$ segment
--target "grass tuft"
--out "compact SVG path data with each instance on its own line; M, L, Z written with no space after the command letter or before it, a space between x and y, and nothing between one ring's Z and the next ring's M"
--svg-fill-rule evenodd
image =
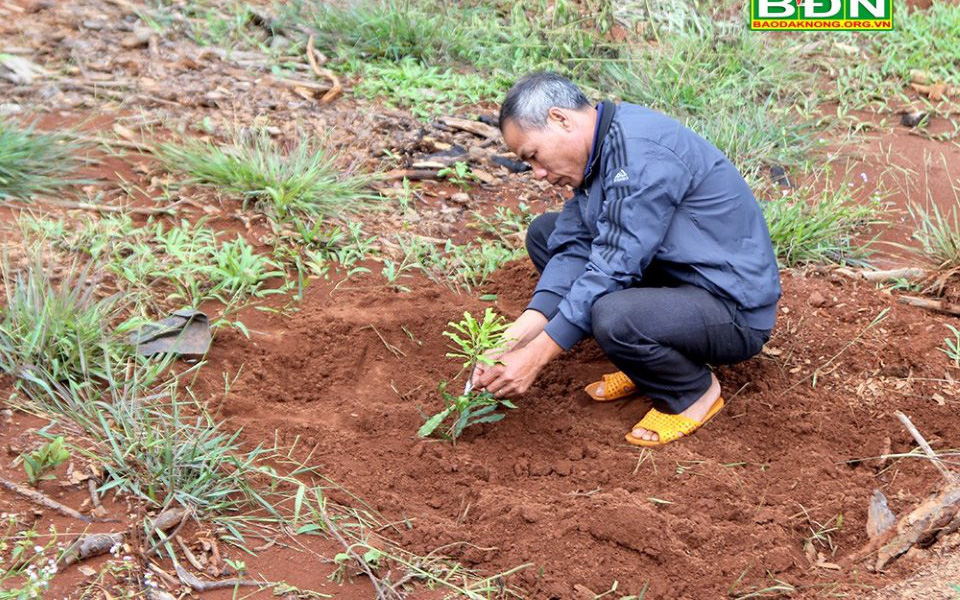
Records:
M230 145L222 146L199 140L187 140L180 144L161 144L157 153L168 170L188 175L185 183L213 187L228 194L238 196L246 203L252 202L255 207L281 223L296 215L314 218L340 217L374 207L374 197L363 190L370 178L356 175L342 176L336 169L336 157L306 137L289 150L283 148L262 130L247 136L238 136Z
M674 116L722 150L749 180L755 177L767 165L798 166L814 145L810 125L783 107L799 103L809 79L799 61L790 58L789 42L775 40L766 35L707 23L673 34L661 43L640 46L623 61L609 63L605 68L603 88L613 90L627 101L647 106Z
M117 360L121 353L121 344L116 336L107 333L119 319L125 305L118 296L98 297L93 279L94 269L91 262L84 266L74 264L60 283L56 286L45 273L43 263L38 254L24 271L12 272L5 260L1 269L5 285L6 305L0 312L0 356L6 364L3 369L15 374L38 369L44 371L53 382L71 381L89 370L96 376L104 376L98 366Z
M818 193L807 187L795 189L789 193L761 203L775 251L781 265L786 268L813 263L840 263L853 259L862 259L868 254L870 243L857 244L857 238L862 235L868 226L884 223L879 218L883 207L879 198L874 197L866 203L853 197L845 185L840 184L835 191L828 184Z
M69 178L83 161L78 155L85 147L63 133L40 133L31 125L21 127L10 121L0 120L0 200L11 198L26 200L37 194L51 194L69 185L80 182Z
M924 260L938 270L951 271L960 269L960 215L960 198L946 209L942 209L935 203L929 203L926 207L916 203L908 205L908 211L914 222L915 228L912 237L919 243L919 248L910 248Z

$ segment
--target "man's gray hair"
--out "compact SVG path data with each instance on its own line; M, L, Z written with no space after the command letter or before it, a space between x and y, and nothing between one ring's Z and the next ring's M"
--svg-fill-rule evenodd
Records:
M508 92L499 112L499 125L502 130L508 120L523 129L528 128L540 129L546 126L549 109L554 107L577 110L590 106L590 102L579 88L568 79L554 72L539 71L527 74L515 83Z

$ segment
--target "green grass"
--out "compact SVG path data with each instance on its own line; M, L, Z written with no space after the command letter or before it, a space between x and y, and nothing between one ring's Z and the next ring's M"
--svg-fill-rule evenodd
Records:
M898 6L895 29L880 36L868 33L843 33L826 37L822 34L810 34L807 39L822 39L829 43L828 59L824 63L834 70L829 75L836 80L833 89L826 99L838 101L843 108L866 109L871 106L880 111L894 98L906 102L905 86L910 82L910 70L920 70L929 73L933 79L960 86L960 38L955 33L960 30L960 5L941 1L924 10L909 10L904 6ZM844 43L843 47L835 46L836 42Z
M818 193L809 186L793 189L790 193L761 202L775 252L782 267L791 267L813 263L841 263L848 260L865 258L868 254L870 242L857 242L868 226L881 223L882 204L877 196L866 202L854 198L845 184L841 182L834 190L828 181Z
M787 107L802 104L812 80L803 63L791 57L793 42L763 33L750 32L741 27L696 21L684 29L662 37L661 43L641 46L621 61L606 64L603 88L619 94L624 100L653 108L675 117L714 144L730 158L748 179L756 179L766 165L777 164L788 167L800 167L814 146L812 120Z
M49 240L59 249L86 254L101 263L106 270L115 276L118 285L138 302L147 305L156 313L174 304L195 307L210 298L228 304L251 297L260 298L276 291L267 287L270 280L286 277L282 265L270 256L258 252L243 238L238 236L231 240L222 240L221 235L202 221L192 224L187 221L171 224L165 221L150 221L138 228L128 215L112 215L99 219L91 219L76 224L28 217L21 220L21 227L28 236Z
M0 119L0 201L12 198L26 200L35 195L56 193L65 187L80 182L74 178L75 170L85 161L79 156L85 149L84 145L71 139L68 135L60 133L45 133L37 131L34 125L22 126Z
M335 67L361 78L356 90L359 95L384 94L392 104L417 107L417 115L427 116L484 100L497 101L519 74L536 69L553 69L589 82L599 71L601 61L618 57L621 45L604 40L604 34L612 23L613 3L608 0L595 1L588 12L581 14L581 6L569 0L538 0L529 4L432 3L425 0L363 0L343 7L313 0L290 3L279 20L287 24L307 24L316 35L317 48L333 59Z
M915 203L908 206L908 211L914 222L915 229L912 236L920 246L911 249L934 268L942 270L952 270L960 268L960 211L960 201L942 210L935 202L925 206Z
M199 140L186 140L180 143L160 144L157 155L168 170L186 176L183 185L198 185L213 188L226 195L239 198L280 223L296 216L320 219L342 217L376 207L375 197L363 190L370 181L369 177L341 174L336 167L337 157L306 136L289 149L283 147L262 130L246 136L238 136L232 143L222 146Z
M100 297L93 281L96 273L92 263L85 265L74 263L62 280L55 285L45 273L46 266L37 254L25 270L14 272L4 263L2 271L5 286L5 305L0 311L0 355L5 357L7 371L20 374L40 369L53 381L61 382L75 379L85 372L91 372L96 376L104 376L98 369L102 365L118 361L124 352L118 333L130 328L131 322L120 323L128 304L119 296Z
M354 93L362 98L383 100L388 106L409 108L414 115L423 118L453 111L460 104L475 104L498 96L510 83L502 76L486 76L471 72L461 73L452 69L423 64L408 56L394 62L358 62L356 73L362 78L354 88Z
M525 253L524 249L511 246L501 241L483 241L457 245L448 240L444 245L440 246L411 235L399 234L396 240L401 249L402 255L399 264L387 259L384 273L389 283L393 283L400 274L406 271L419 270L434 282L443 284L455 291L465 291L470 292L483 285L496 270L509 261L522 257Z

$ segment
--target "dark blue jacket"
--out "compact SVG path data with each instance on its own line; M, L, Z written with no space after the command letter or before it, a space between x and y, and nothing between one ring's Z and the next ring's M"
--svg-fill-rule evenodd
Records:
M736 303L748 326L766 331L773 327L780 293L779 271L761 208L740 173L717 148L675 120L650 109L635 105L604 102L591 161L582 184L564 206L548 244L551 255L528 307L549 317L545 332L565 350L592 332L591 307L600 296L639 284L653 260L660 271L677 280L698 286Z

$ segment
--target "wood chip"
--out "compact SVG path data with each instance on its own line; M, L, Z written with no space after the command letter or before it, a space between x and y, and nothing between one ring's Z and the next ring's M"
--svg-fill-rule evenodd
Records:
M480 122L454 117L447 116L440 117L439 121L446 126L464 131L490 140L499 139L500 133L498 129Z

